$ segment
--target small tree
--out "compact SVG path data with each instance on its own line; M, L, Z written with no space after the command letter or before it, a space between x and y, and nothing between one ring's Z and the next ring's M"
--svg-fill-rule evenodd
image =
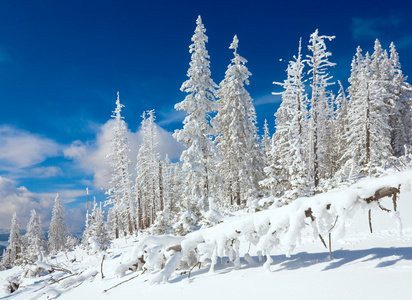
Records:
M64 208L59 194L57 194L55 200L52 213L52 217L48 234L48 248L51 253L56 253L63 250L66 250L66 245L68 237L69 236L64 215Z
M23 248L24 246L22 237L20 233L20 223L15 212L12 217L10 233L8 241L8 245L2 259L1 264L6 267L10 267L14 265L20 264L22 262Z
M30 218L29 222L27 226L27 231L24 237L27 244L25 251L25 257L32 260L36 259L41 253L46 251L47 244L44 233L42 227L40 218L36 212L34 208L30 213Z
M88 248L90 247L90 238L93 238L98 244L101 250L105 250L109 246L110 242L107 226L104 220L104 213L101 207L97 204L95 200L94 200L92 212L88 217L88 225L83 233L82 244Z

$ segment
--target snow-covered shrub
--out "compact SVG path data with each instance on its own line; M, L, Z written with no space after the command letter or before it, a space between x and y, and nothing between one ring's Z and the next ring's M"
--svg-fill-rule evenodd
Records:
M26 266L23 275L23 277L30 278L44 276L50 273L45 269L42 267L35 265L29 265L27 268Z
M156 235L169 234L173 233L173 232L170 215L167 211L160 211L156 213L157 216L155 221L150 230L152 235Z
M209 197L208 211L207 211L202 214L202 218L200 221L201 226L202 224L202 228L205 228L217 225L218 223L222 221L223 218L221 214L217 209L214 198L213 197Z
M130 259L118 267L115 272L119 277L123 276L127 271L146 270L150 271L163 269L168 261L176 252L180 252L181 248L180 244L184 238L170 235L163 235L159 236L145 236L134 248Z
M196 213L194 213L189 209L187 209L187 210L183 212L175 224L174 223L173 229L176 234L183 236L193 231L197 228L198 218Z
M71 235L67 237L66 248L68 250L73 250L78 244L79 246L79 240L75 237L72 235Z
M12 276L7 278L6 281L7 281L5 285L4 284L5 291L9 294L11 294L15 292L19 287L21 283L20 276L21 275L14 275Z

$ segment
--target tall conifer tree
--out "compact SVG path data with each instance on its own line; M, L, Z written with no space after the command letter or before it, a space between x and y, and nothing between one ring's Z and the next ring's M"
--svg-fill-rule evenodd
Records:
M225 184L226 197L231 205L235 204L239 205L244 203L251 197L257 197L258 183L263 177L263 157L260 150L256 124L256 114L252 99L244 86L249 84L249 76L251 75L246 66L247 60L242 57L237 53L238 45L238 39L236 34L229 48L234 50L234 56L225 74L224 80L220 83L220 87L218 93L219 98L218 103L218 112L215 118L218 131L216 140L221 158L219 169Z
M182 163L182 170L185 177L182 204L182 210L191 210L195 218L200 218L200 211L207 210L208 197L213 196L215 177L216 151L212 138L213 134L210 122L211 117L210 114L215 112L217 108L215 96L217 86L211 78L209 55L206 46L208 39L201 17L199 16L196 22L197 26L195 30L189 50L191 54L191 60L187 75L190 78L182 84L181 91L188 93L183 101L175 105L175 110L183 110L187 113L183 122L184 128L175 131L174 136L178 141L182 142L188 148L183 151L180 159Z

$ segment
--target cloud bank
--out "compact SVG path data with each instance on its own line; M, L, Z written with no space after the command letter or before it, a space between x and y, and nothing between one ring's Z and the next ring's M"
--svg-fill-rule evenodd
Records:
M70 146L64 150L65 157L71 159L76 162L78 167L89 174L93 175L93 184L95 188L107 189L110 178L110 166L106 157L110 152L110 142L113 136L114 120L110 120L102 125L96 137L93 141L85 142L77 141L73 142ZM178 160L184 147L173 138L171 133L158 126L157 129L157 138L158 144L157 149L163 160L167 154L171 160ZM137 160L137 155L143 138L141 128L139 128L136 132L132 132L129 128L127 131L127 137L130 149L129 158L131 160L130 171L133 177Z
M18 187L14 181L0 176L0 228L10 228L12 215L16 213L22 229L25 229L29 220L31 210L35 209L42 222L43 227L48 227L50 222L53 205L56 194L41 194L33 193L23 186ZM80 208L76 208L72 209L66 209L66 221L70 231L73 232L79 232L82 228L84 224L84 209ZM73 201L73 197L77 197L80 193L84 193L84 191L64 191L60 194L64 204Z
M27 167L35 165L44 161L49 157L53 157L58 156L61 152L61 146L53 140L25 131L17 129L8 125L0 126L0 171L8 171Z

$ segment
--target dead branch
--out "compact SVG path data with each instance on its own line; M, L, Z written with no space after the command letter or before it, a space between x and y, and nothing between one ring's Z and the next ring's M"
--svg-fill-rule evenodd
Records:
M105 255L103 255L101 265L101 275L102 279L104 279L103 268L103 262L105 258Z
M328 249L328 248L325 241L321 235L320 233L319 235L318 235L323 244L326 249Z
M141 273L139 274L124 281L123 281L116 285L110 288L103 291L103 293L105 293L110 290L123 284L124 283L125 283L140 276L140 275L144 274L147 269L146 269Z
M73 274L70 270L63 268L55 266L52 265L50 271L49 269L49 273L53 272L54 271L61 271L69 274Z
M180 244L179 244L172 246L166 249L166 251L170 251L173 250L175 252L181 252L182 248Z
M380 209L387 212L391 212L392 211L382 206L378 200L377 202Z
M55 280L54 278L50 278L54 281L49 284L54 284L66 279L80 274L81 273L74 273L76 274L72 274L62 278L58 280Z
M390 212L390 210L386 208L385 208L380 204L379 200L385 197L392 197L392 199L394 207L394 211L396 211L396 202L397 194L399 194L401 185L399 185L398 188L392 187L384 187L379 189L375 191L374 195L365 199L364 200L369 204L374 201L376 201L377 202L380 209L386 211L386 212ZM371 217L371 210L370 208L368 213L370 232L373 233Z
M309 209L305 211L305 217L310 217L312 222L316 220L316 219L313 215L311 208L309 208ZM320 235L322 234L318 234L319 237L325 248L328 249L328 248L322 236ZM330 207L330 205L328 209L328 205L327 208L328 210Z
M392 197L395 195L400 193L400 191L398 188L392 187L383 187L383 188L376 190L374 195L365 199L365 200L368 204L374 201L377 201L385 197Z
M370 232L373 233L372 225L371 218L371 210L370 208L368 214L369 222Z
M338 219L339 216L337 216L333 225L329 230L329 233L333 230L337 223Z
M197 266L199 266L199 270L201 267L201 262L198 262L189 270L188 279L190 279L190 276L193 269Z
M332 259L332 255L331 244L331 232L329 232L329 247L330 259Z

